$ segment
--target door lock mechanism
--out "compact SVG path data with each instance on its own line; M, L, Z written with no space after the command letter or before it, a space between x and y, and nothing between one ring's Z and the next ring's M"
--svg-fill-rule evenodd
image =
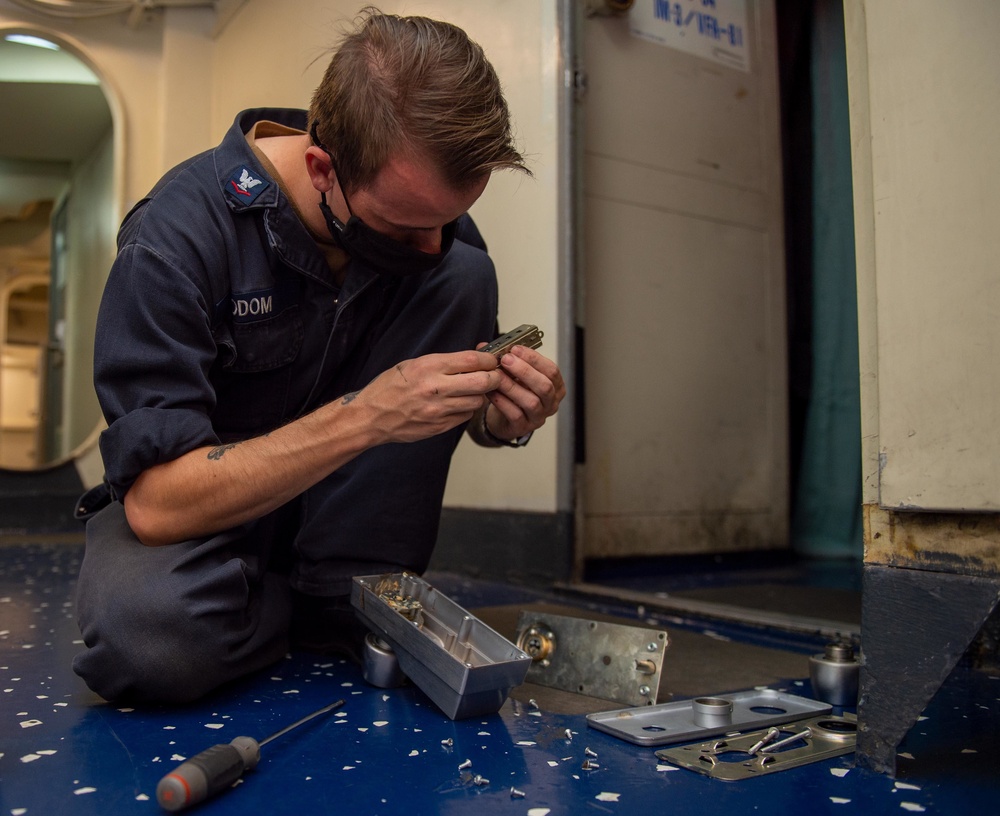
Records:
M539 663L543 666L550 666L550 657L556 648L555 637L552 631L543 625L536 623L523 630L518 639L517 646L532 658L533 663Z
M648 706L656 703L668 640L667 632L648 628L539 612L522 611L519 618L516 645L532 659L525 680L541 685L635 706Z

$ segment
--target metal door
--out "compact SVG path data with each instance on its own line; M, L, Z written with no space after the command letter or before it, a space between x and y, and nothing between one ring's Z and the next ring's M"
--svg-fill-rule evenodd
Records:
M593 14L594 2L580 4L579 57L585 90L579 95L582 156L581 322L584 330L584 451L578 511L582 541L577 558L725 551L787 546L788 507L785 307L776 33L773 0L687 0L683 2L639 1L627 15Z

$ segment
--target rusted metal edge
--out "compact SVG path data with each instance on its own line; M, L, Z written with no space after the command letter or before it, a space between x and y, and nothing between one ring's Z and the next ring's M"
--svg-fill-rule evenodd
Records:
M863 506L865 564L928 570L986 577L1000 577L1000 514L982 513L903 512L884 508L876 504L867 504Z

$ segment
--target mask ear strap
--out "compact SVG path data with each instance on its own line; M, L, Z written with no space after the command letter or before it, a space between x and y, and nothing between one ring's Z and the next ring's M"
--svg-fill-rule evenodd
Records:
M343 186L341 183L340 176L336 161L331 151L318 138L317 122L315 120L310 127L310 136L315 145L325 152L330 160L331 166L337 175L337 183L341 190L342 195L349 214L353 215L350 204ZM327 204L326 200L325 193L321 193L322 200L320 206L324 213L328 218L333 215ZM339 223L338 219L335 223Z
M315 145L328 153L330 152L320 140L318 136L318 122L314 121L311 126L309 132L311 138Z
M321 199L319 206L324 217L327 223L329 228L335 228L338 234L342 236L345 230L345 226L333 213L327 202L325 192L321 192Z

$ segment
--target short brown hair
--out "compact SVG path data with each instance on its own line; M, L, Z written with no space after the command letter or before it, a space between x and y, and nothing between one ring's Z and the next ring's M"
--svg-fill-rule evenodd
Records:
M394 153L411 149L431 157L447 182L461 190L497 169L516 169L531 175L523 157L514 146L509 112L498 78L481 47L457 26L423 17L388 15L368 6L359 13L354 30L346 34L313 97L309 113L310 129L336 159L338 177L348 190L367 187Z

